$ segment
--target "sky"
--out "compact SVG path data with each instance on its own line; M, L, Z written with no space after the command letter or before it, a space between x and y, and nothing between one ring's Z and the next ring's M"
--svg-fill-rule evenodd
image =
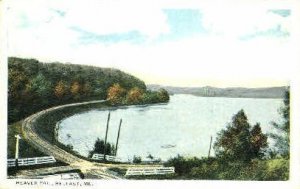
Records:
M296 74L297 62L295 64L293 42L293 10L289 7L260 6L260 4L238 4L206 3L189 6L173 6L145 4L140 3L135 6L125 4L120 1L111 1L115 3L104 3L104 1L94 0L87 1L81 0L9 0L6 9L8 19L7 30L8 55L27 58L34 58L46 62L68 62L76 64L95 65L101 67L114 67L138 77L148 84L156 84L176 86L188 86L245 87L258 87L287 85L291 75Z

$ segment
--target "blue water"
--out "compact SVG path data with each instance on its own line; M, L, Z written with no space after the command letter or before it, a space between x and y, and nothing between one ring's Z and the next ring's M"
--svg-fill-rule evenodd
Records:
M132 106L111 111L110 125L108 135L108 142L115 144L118 130L119 120L123 119L117 156L124 161L132 160L134 155L141 156L144 160L149 153L156 158L160 158L166 160L179 154L185 156L196 156L198 157L207 156L209 147L210 136L215 140L218 132L226 127L233 117L239 110L244 109L250 123L254 124L258 121L261 125L263 132L276 132L270 123L272 121L279 121L280 117L278 110L282 105L282 99L266 99L207 97L199 97L191 95L181 95L172 95L169 103L147 106ZM58 139L65 144L73 144L74 150L85 156L92 150L95 141L97 137L104 139L105 133L108 110L103 110L99 109L81 113L64 119L60 124L59 134ZM161 148L166 145L170 145L175 146L170 148ZM214 155L213 149L211 154Z

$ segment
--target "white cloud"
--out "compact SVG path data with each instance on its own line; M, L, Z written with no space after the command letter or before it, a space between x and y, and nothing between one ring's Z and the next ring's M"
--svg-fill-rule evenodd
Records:
M80 1L63 1L63 2L55 0L51 1L43 0L23 1L21 2L12 0L10 3L10 18L14 20L12 25L15 27L20 25L21 17L24 16L30 21L31 26L50 24L58 21L63 23L65 28L72 27L76 27L86 31L102 35L116 33L121 33L135 30L141 32L141 33L150 37L154 37L163 33L169 32L167 21L167 18L163 11L157 8L142 7L129 9L122 6L108 6L100 1L94 0L87 2L82 0ZM56 11L61 11L65 13L64 16L59 16Z
M269 11L265 8L251 7L215 7L217 8L205 9L203 11L203 23L204 27L208 29L212 33L222 35L225 37L231 37L235 38L247 35L255 34L262 31L266 31L275 27L280 26L283 31L289 31L290 25L290 19L285 18L273 13Z
M284 79L295 73L297 65L293 58L289 39L273 38L255 38L245 42L237 40L237 36L268 29L279 23L290 32L288 19L283 18L275 14L267 13L266 9L255 12L255 10L233 9L201 9L205 26L213 32L223 34L218 36L213 34L184 39L179 41L169 41L156 44L136 45L125 42L121 42L107 46L99 43L83 45L78 42L79 34L68 27L75 26L85 30L99 34L119 33L136 30L152 38L169 31L166 19L160 8L126 9L121 6L104 7L103 4L90 4L80 1L76 3L69 1L62 5L56 1L45 1L31 0L32 6L25 6L27 2L23 2L12 7L10 11L12 21L9 26L9 55L36 58L42 61L57 61L96 65L104 67L115 67L140 77L148 83L157 83L176 85L205 85L202 80L225 79L240 81L250 80L254 78L272 78L278 79L279 74ZM30 27L20 28L20 17L25 14L30 22ZM63 18L53 11L58 8L66 13Z
M11 0L9 4L8 16L11 21L8 26L9 54L20 56L28 55L32 57L51 57L59 59L64 56L66 60L70 50L70 55L76 51L76 46L80 45L79 36L81 34L71 29L71 27L76 27L84 31L91 32L99 35L112 34L134 31L139 31L142 35L146 35L150 39L154 38L161 34L169 31L166 15L164 15L162 10L155 8L141 7L141 9L127 9L121 6L104 6L103 2L99 1L89 1L89 4L85 1L59 1L55 0L51 1L44 0L20 1ZM59 15L56 11L64 12L63 16Z
M166 15L164 15L162 11L158 9L152 9L146 8L126 9L122 7L106 7L100 4L89 4L83 3L76 6L71 7L68 11L66 15L66 21L69 25L78 27L84 30L98 34L102 34L102 35L114 33L122 33L135 30L140 32L143 34L151 37L160 35L169 31ZM77 13L82 12L81 15Z

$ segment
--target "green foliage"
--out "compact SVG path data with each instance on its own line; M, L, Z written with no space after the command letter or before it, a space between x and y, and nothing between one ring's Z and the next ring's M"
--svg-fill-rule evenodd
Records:
M13 124L8 126L7 143L7 158L13 158L15 157L15 153L16 141L15 135L19 134L19 135L23 138L19 140L19 157L21 158L36 157L41 156L45 156L45 154L37 150L30 145L22 136L22 122L17 122Z
M289 174L289 165L288 160L283 158L277 159L266 160L254 159L247 163L239 161L233 162L229 162L221 158L202 158L200 159L195 157L193 158L185 158L178 155L178 156L167 161L164 165L167 166L174 166L176 174L174 178L181 179L196 179L219 180L288 180Z
M143 99L144 103L148 104L155 103L159 103L168 102L170 98L168 92L164 89L160 89L157 91L146 91L143 95Z
M119 86L121 85L117 83L115 84L108 89L107 96L107 100L113 105L119 105L123 103L121 102L123 102L126 95L126 91L123 87Z
M115 69L107 69L89 66L55 63L42 63L32 59L24 59L12 57L8 59L8 121L11 123L20 120L33 113L51 106L68 103L90 100L108 99L111 105L138 104L145 104L165 102L169 101L169 96L166 90L162 89L158 91L147 91L144 82L130 75Z
M127 90L118 83L115 83L108 89L107 94L107 99L110 103L112 105L131 105L146 104L159 103L168 102L169 100L169 96L168 92L164 89L160 89L159 91L146 91L138 87L131 88L130 90Z
M97 138L95 142L93 150L89 152L89 153L88 157L90 158L92 157L94 153L103 154L104 154L104 151L106 151L105 155L115 155L115 149L114 145L109 144L111 143L106 143L106 149L105 146L105 141L98 138Z
M252 128L248 122L247 117L243 110L240 110L237 114L232 117L232 123L228 124L226 129L221 130L218 134L214 147L217 157L225 159L228 161L236 161L249 162L251 159L263 157L265 151L268 146L267 140L267 136L262 133L260 126L258 123Z
M289 134L290 136L290 95L289 88L285 93L284 102L284 106L280 109L280 113L282 117L283 121L280 123L272 122L272 124L277 131L277 133L271 133L270 135L274 140L275 138L275 147L274 151L279 155L283 157L289 157L289 150L290 144L289 146L290 139Z
M267 161L266 163L267 169L267 173L264 178L266 180L288 180L289 178L289 159L280 158L278 159L272 159Z
M227 125L226 129L221 130L218 134L218 136L214 146L216 157L202 158L185 158L179 155L177 157L169 159L165 164L165 166L174 166L176 174L174 178L185 179L198 179L221 180L287 180L289 177L289 162L288 158L272 159L263 159L268 146L266 134L263 134L260 126L257 122L253 127L248 122L247 116L242 109L237 114L232 117L232 122Z
M31 94L38 97L46 97L50 96L51 89L52 87L52 83L45 78L45 76L39 73L38 75L31 80L30 80L26 86L26 90L30 92L30 94Z
M169 101L169 96L168 92L164 89L159 89L158 94L159 101L164 102L165 102Z
M152 160L155 158L150 154L148 154L147 158L151 159Z
M74 145L68 144L67 143L66 148L69 150L73 150L74 147L72 146Z
M250 138L251 150L252 158L261 158L265 155L266 149L268 146L267 140L267 136L264 134L263 134L260 126L257 122L250 131Z
M133 163L138 164L139 164L143 161L142 160L140 156L134 156L133 159Z
M33 113L48 107L56 105L81 101L106 99L108 89L116 83L118 83L127 91L136 87L144 91L146 88L145 83L133 76L120 71L116 69L104 68L89 66L55 63L42 63L32 59L26 59L11 57L8 60L8 118L9 124L22 119Z
M126 103L129 104L138 104L142 102L143 102L143 97L144 91L136 87L131 89L130 89L127 94L126 99Z
M190 173L195 173L195 169L193 172L192 170L197 167L199 168L205 163L211 162L214 159L212 158L204 158L200 159L195 157L191 158L186 158L182 156L179 155L175 157L170 159L165 163L163 164L166 166L171 166L175 167L175 171L177 175L181 176L185 176L187 175L190 177L194 177L190 175L192 174Z

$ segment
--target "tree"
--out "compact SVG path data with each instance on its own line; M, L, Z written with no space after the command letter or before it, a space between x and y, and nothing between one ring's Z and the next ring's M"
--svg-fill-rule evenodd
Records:
M264 156L265 150L268 145L267 140L267 136L264 134L263 134L259 123L255 124L253 128L252 128L250 132L251 148L253 156L254 157L258 157L260 158Z
M133 159L133 163L138 164L142 162L142 160L140 156L134 156Z
M126 90L120 86L121 85L117 83L115 84L108 89L107 95L107 99L112 105L116 105L121 104L126 94Z
M80 91L81 87L78 81L74 81L71 86L70 88L70 92L71 92L73 98L75 99L79 99L80 97Z
M148 158L151 160L153 160L155 158L149 153L147 157Z
M55 87L54 92L55 96L60 99L64 97L67 93L67 87L65 83L66 82L64 82L61 80L60 80Z
M86 97L90 96L92 87L91 86L89 83L84 83L84 84L81 91L82 96L86 96Z
M146 86L144 82L133 76L116 69L104 68L70 64L62 64L57 62L49 63L43 63L33 59L27 59L12 57L8 57L8 122L11 123L18 121L33 113L54 105L71 102L73 98L77 101L81 101L105 99L110 99L112 104L115 105L126 103L126 95L127 91L134 88L138 88L145 92ZM135 101L139 96L138 92L134 92L129 99L135 103L140 103ZM146 103L143 99L141 103Z
M265 149L266 149L268 145L267 140L267 136L261 132L260 124L256 124L252 129L248 122L247 117L243 110L240 110L237 114L232 117L232 123L228 124L226 129L221 130L218 134L218 136L214 145L214 148L218 157L224 158L229 161L237 161L248 162L252 159L257 158L261 158Z
M89 152L89 156L90 158L92 157L94 153L103 154L104 154L105 144L104 140L102 140L99 138L97 138L95 142L93 150ZM111 143L106 143L106 155L114 155L115 151L115 149L114 145L109 144Z
M168 102L169 100L169 96L168 92L164 89L160 89L158 92L158 97L161 103L162 102Z
M127 94L126 101L126 103L131 104L138 104L142 102L144 91L137 87L135 87L130 90L129 91Z
M147 91L143 93L142 99L143 103L147 104L151 103L155 103L168 102L169 100L169 96L168 92L164 89L161 89L157 91L153 91L147 90Z
M24 90L25 87L24 82L25 84L28 80L28 77L25 75L23 74L25 73L16 69L9 69L8 76L8 97L11 98L16 99L20 98L21 91Z
M289 147L290 137L289 139L290 131L290 93L289 88L288 88L285 93L284 100L283 99L284 104L282 108L280 109L280 113L282 117L283 121L280 123L272 122L272 124L276 130L279 132L277 133L271 133L270 136L272 138L275 140L275 152L279 155L283 157L289 157Z
M30 80L28 84L26 85L26 89L31 93L38 96L38 97L43 98L48 97L51 90L51 82L47 80L45 76L43 74L39 73L37 76Z

